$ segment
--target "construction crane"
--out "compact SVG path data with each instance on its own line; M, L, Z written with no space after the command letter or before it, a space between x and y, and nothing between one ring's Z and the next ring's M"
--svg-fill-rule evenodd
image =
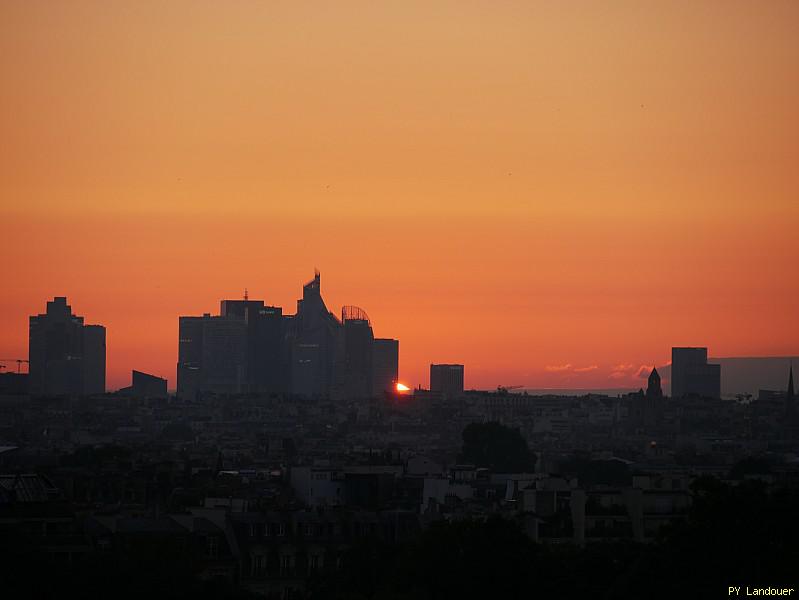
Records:
M501 385L497 386L497 393L501 394L505 394L512 390L519 389L521 389L525 387L524 385L520 385L504 386Z
M0 363L5 362L16 362L17 364L17 373L21 373L21 364L26 362L29 366L29 360L23 359L8 359L0 358ZM5 368L5 367L0 365L0 368Z

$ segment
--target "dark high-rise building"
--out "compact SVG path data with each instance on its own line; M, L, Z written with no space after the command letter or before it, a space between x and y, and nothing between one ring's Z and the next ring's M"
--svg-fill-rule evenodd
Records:
M372 362L373 374L372 376L373 388L372 396L377 397L382 396L384 392L394 392L398 378L399 348L399 340L393 339L375 338L373 346L373 357Z
M296 394L307 396L330 396L340 384L336 375L342 375L339 370L344 359L342 325L333 313L328 310L321 296L320 273L316 272L314 278L303 286L303 298L297 302L297 312L292 320L291 343L291 391Z
M281 308L264 306L263 301L250 301L222 300L220 316L206 314L201 317L184 316L179 318L179 353L177 383L178 394L185 397L195 397L198 392L231 393L257 392L262 393L277 393L285 390L285 368L282 364L283 344L283 324Z
M188 398L194 398L204 387L202 367L204 335L204 321L212 317L207 313L201 317L187 316L179 317L179 340L177 374L177 389L178 395Z
M354 306L344 306L342 310L342 317L344 340L344 387L345 395L350 398L370 398L373 393L373 367L374 335L368 316L364 310Z
M673 347L672 352L671 379L671 395L675 398L686 396L695 396L715 398L720 398L721 380L721 365L707 363L707 348L679 347Z
M264 393L283 393L289 390L289 380L288 375L284 323L282 308L273 306L263 306L253 313L255 323L249 330L255 341L250 359L250 378L252 390Z
M179 350L177 383L179 395L186 397L196 396L197 392L239 393L247 390L247 329L245 320L234 317L213 316L206 314L201 317L179 317Z
M47 313L29 317L29 380L30 394L97 394L105 392L106 340L105 328L99 325L84 325L84 317L73 315L65 297L56 297L51 301L47 301Z
M84 393L90 394L105 393L106 366L106 328L99 325L85 325L83 329L83 369Z
M275 393L288 391L288 379L285 375L282 358L284 351L284 333L282 308L273 306L265 306L263 301L246 300L222 300L220 308L220 316L245 321L247 331L247 379L245 383L248 392Z
M462 395L464 388L464 366L460 364L430 364L430 391L443 393L451 397Z
M202 358L202 388L207 391L221 393L240 393L248 391L247 336L247 325L245 321L235 318L218 316L204 319Z

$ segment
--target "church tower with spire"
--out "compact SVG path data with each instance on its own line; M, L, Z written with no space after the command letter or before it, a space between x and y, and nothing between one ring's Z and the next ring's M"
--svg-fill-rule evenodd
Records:
M648 386L646 392L646 398L662 398L663 394L661 384L661 377L654 366L648 378Z

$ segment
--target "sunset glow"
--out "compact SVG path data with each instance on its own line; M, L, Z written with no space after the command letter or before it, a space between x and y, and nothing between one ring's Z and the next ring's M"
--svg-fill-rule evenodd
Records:
M799 234L799 55L796 44L799 2L713 2L615 3L542 3L449 2L223 3L6 0L0 4L0 128L0 250L6 271L0 301L0 357L28 357L28 317L43 311L47 299L65 294L76 313L107 327L107 384L112 390L129 384L131 368L166 377L174 388L179 316L218 311L220 299L249 295L293 313L304 283L318 266L331 312L351 303L368 310L376 336L400 338L400 375L411 387L428 385L429 363L464 363L467 389L522 382L528 387L641 387L648 365L667 363L672 345L707 345L712 356L790 355L799 352Z

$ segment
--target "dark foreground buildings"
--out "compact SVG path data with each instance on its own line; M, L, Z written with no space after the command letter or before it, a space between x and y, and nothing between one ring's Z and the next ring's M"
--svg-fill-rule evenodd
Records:
M306 396L367 398L387 391L396 383L398 367L398 341L375 339L371 323L365 311L355 306L344 306L340 320L327 308L321 295L319 272L305 285L294 315L284 315L281 307L265 305L262 300L222 300L219 315L183 316L179 318L179 354L177 370L178 395L191 398L200 393L230 393L293 394Z
M106 342L106 332L104 327L99 325L84 325L84 317L73 315L65 297L55 297L52 301L48 301L46 313L29 317L29 393L36 395L84 395L105 393Z

